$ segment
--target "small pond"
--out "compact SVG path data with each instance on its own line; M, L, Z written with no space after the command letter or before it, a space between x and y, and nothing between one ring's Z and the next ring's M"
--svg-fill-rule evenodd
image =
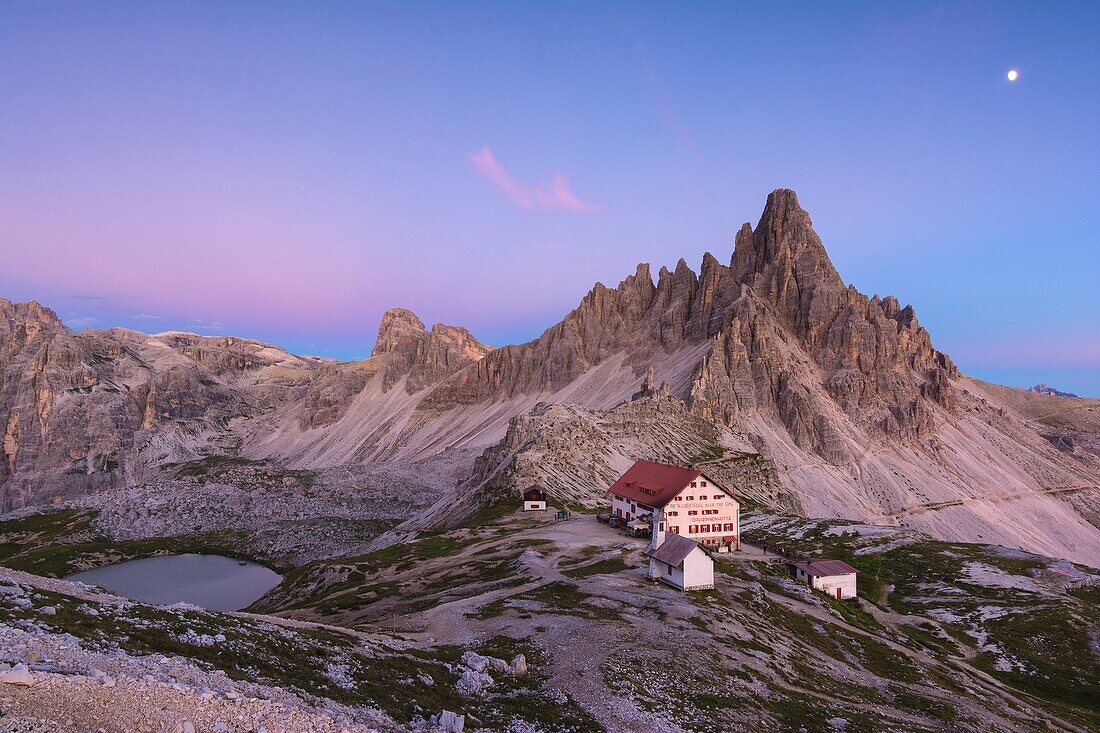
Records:
M222 556L191 553L140 559L78 573L65 579L95 585L114 593L148 603L164 605L182 602L214 610L233 611L247 607L280 582L282 577L267 567Z

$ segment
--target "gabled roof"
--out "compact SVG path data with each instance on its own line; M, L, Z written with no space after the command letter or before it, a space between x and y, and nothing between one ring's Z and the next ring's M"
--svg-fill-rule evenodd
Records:
M816 577L820 577L842 575L857 573L857 570L846 563L842 561L833 559L817 559L810 561L792 561L788 563L797 568L801 569L809 575Z
M638 460L610 487L609 491L649 506L662 507L692 481L703 475L698 471L687 468L643 460Z
M674 534L665 534L665 539L657 549L647 548L642 554L670 565L679 565L699 544L694 540Z

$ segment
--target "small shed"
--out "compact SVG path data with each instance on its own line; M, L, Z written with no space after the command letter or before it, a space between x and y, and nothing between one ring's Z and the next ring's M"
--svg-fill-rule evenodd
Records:
M523 511L542 511L547 508L547 504L545 491L540 486L534 485L523 491Z
M838 599L854 598L857 594L857 570L843 561L823 558L806 558L805 560L789 561L788 566L796 580Z
M651 579L658 580L685 591L714 589L714 560L702 547L699 543L688 538L656 531L650 546L642 553L650 559L649 575Z

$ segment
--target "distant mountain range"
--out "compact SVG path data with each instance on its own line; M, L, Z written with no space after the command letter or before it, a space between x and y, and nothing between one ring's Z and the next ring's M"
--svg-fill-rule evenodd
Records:
M463 328L438 324L428 329L410 310L387 311L371 358L353 363L298 356L255 340L176 333L149 335L123 329L69 331L47 307L0 300L0 505L6 509L149 481L166 465L209 455L236 455L314 469L350 464L411 467L439 488L439 504L411 525L458 523L494 498L515 496L522 482L538 480L570 502L596 507L610 481L635 457L727 462L733 478L765 504L806 514L912 526L944 539L994 542L1100 565L1100 457L1087 449L1061 450L1049 436L1075 433L1074 424L1053 425L1006 399L997 388L962 375L948 356L935 349L912 308L893 297L868 297L842 281L793 191L781 189L770 194L757 226L743 225L728 265L707 253L697 274L683 261L653 277L646 263L614 288L598 283L564 319L531 342L492 349Z
M1028 389L1029 392L1050 396L1065 397L1078 397L1078 395L1072 393L1060 391L1044 383L1040 383Z

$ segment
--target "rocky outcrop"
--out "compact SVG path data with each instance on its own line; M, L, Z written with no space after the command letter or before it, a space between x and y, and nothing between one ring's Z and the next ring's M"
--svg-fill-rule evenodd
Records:
M481 343L466 328L436 324L428 332L415 314L406 309L394 308L385 312L379 326L377 341L371 357L380 363L383 382L383 390L387 390L400 380L405 378L405 389L411 395L478 361L493 349L489 346Z
M526 414L511 418L505 437L476 459L471 477L410 526L421 528L454 527L494 505L517 506L523 490L534 484L543 487L554 504L600 508L606 503L606 488L637 459L657 460L687 465L702 465L718 479L719 473L726 486L746 499L785 511L798 509L797 499L782 491L770 460L758 453L749 438L697 416L681 401L654 387L652 396L643 394L610 410L595 410L573 405L542 403Z
M0 300L0 414L4 431L0 464L0 510L92 492L137 481L155 462L194 456L189 444L200 434L223 435L228 420L255 412L283 395L295 379L286 376L295 369L309 373L315 364L259 342L243 339L225 339L173 333L154 336L118 329L72 333L53 312L35 303L15 304ZM278 375L264 373L266 369L281 370Z

